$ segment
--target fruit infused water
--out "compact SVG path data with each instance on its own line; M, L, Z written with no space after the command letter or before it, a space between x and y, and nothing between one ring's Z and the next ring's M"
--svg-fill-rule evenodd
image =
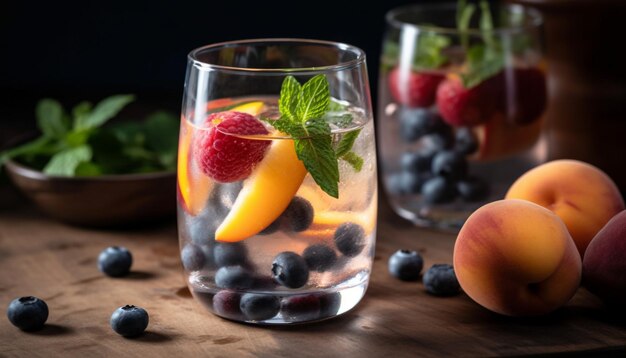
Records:
M355 306L366 290L374 250L377 200L376 165L373 123L364 111L346 102L331 98L326 77L319 74L303 83L290 76L285 76L279 96L252 96L207 101L206 110L201 113L188 111L189 116L182 118L178 164L179 223L181 256L191 293L209 310L227 319L265 324L279 324L321 320L341 314Z
M390 204L398 214L420 225L456 230L460 228L470 213L487 202L503 198L508 188L518 176L544 161L547 155L543 127L543 116L547 108L547 88L539 38L541 19L537 13L517 6L504 6L493 9L484 0L477 4L461 1L457 6L445 4L401 7L387 14L388 27L383 46L379 84L379 126L378 136L381 147L383 177Z

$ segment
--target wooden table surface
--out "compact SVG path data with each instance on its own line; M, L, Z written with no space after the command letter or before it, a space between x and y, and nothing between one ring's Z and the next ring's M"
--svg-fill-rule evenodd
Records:
M464 295L448 298L439 298L428 295L420 282L407 283L390 278L386 266L389 255L399 248L417 249L423 253L427 267L434 263L451 261L454 236L415 228L392 214L386 205L381 205L376 258L370 286L363 301L353 310L338 318L310 325L264 328L235 323L211 315L192 299L184 283L179 256L175 221L135 231L98 231L72 227L49 220L30 207L6 208L0 210L0 305L5 308L13 298L33 294L47 301L50 313L46 327L39 332L25 333L12 326L4 316L0 320L0 356L86 357L111 356L140 357L183 356L238 357L257 356L280 357L309 356L347 357L462 356L589 355L626 356L626 319L602 310L599 301L582 288L567 306L548 316L536 319L513 319L490 313ZM109 316L116 308L126 304L140 305L149 312L150 322L147 333L135 339L125 339L114 333L108 325ZM96 259L101 249L111 245L124 245L132 251L134 258L133 272L128 278L108 279L97 270Z

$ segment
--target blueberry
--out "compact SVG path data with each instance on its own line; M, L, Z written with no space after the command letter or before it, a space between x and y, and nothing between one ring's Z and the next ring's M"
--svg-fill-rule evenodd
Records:
M98 258L98 267L100 271L111 277L119 277L128 274L133 261L130 251L124 247L114 246L107 248L101 252Z
M423 282L427 292L434 295L443 296L449 296L457 294L460 292L460 287L453 268L450 264L436 264L427 270L423 277Z
M251 272L244 268L240 266L224 266L217 271L215 275L215 284L219 287L223 288L236 289L247 289L251 287L254 283L254 277Z
M13 325L25 331L32 331L40 329L43 327L48 317L49 312L47 304L42 300L36 297L30 296L16 298L8 305L7 314L8 318Z
M245 266L248 260L248 255L246 246L243 243L239 242L230 243L226 242L220 242L215 245L213 251L213 255L216 266L221 267L226 266L241 265Z
M185 245L181 252L181 257L183 266L185 270L190 271L198 271L204 266L205 262L205 254L203 250L198 246L191 243Z
M282 215L287 224L290 229L296 232L300 232L306 230L313 223L314 211L313 207L309 201L299 196L295 196L290 203Z
M455 146L455 150L462 154L467 155L472 154L477 151L479 147L479 143L478 139L472 129L468 127L461 127L456 129L455 137L456 141Z
M421 176L418 174L411 172L402 171L402 172L393 174L389 177L387 182L389 191L394 194L416 194L420 192L423 184L425 180L426 176Z
M423 201L429 204L434 204L451 202L455 198L456 192L455 187L451 181L446 178L442 177L435 177L430 179L423 184L421 192Z
M147 312L142 308L131 305L126 305L115 310L111 316L110 321L111 328L117 333L125 337L130 337L137 336L143 333L147 327L149 322L149 317Z
M334 250L328 246L323 244L317 244L309 246L305 249L303 253L303 257L307 264L310 270L314 270L318 272L322 272L326 271L332 267L337 260L337 256Z
M400 132L401 136L405 141L410 142L414 141L427 134L431 133L438 123L439 119L435 113L426 109L416 108L418 109L402 107L399 112L400 126Z
M463 200L470 202L479 201L485 199L489 194L489 186L487 182L479 178L475 177L470 177L460 181L456 183L456 187L458 192Z
M467 161L463 155L455 151L442 151L435 155L432 164L432 173L437 176L442 176L453 180L457 180L465 177L467 173L468 167Z
M363 228L357 224L348 222L340 225L336 230L334 234L334 242L340 252L347 257L355 257L365 248L365 233Z
M293 288L297 288L301 287L307 283L309 276L309 271L306 260L296 253L287 251L279 254L274 258L271 269L273 278L280 284L286 287Z
M240 305L240 309L246 318L250 320L261 321L269 319L277 315L280 309L280 301L277 296L251 293L246 293L241 298Z
M281 310L283 318L288 321L309 321L317 319L320 317L321 309L321 304L318 296L311 294L306 295L299 295L283 299L281 306Z
M268 235L274 233L280 229L281 220L279 220L283 217L280 217L273 221L273 222L260 232L259 231L259 235Z
M419 279L423 266L423 259L420 254L415 251L405 250L397 250L390 258L388 262L388 269L392 276L404 281L413 281Z
M212 302L212 306L215 313L226 318L238 320L243 318L242 313L240 308L241 294L231 291L227 290L223 290L218 292L213 297Z
M453 129L447 125L441 120L438 125L434 128L432 133L425 136L423 141L428 144L431 149L438 150L444 150L452 148L454 145L455 138Z
M403 171L408 172L419 174L428 173L430 172L432 160L436 152L432 149L420 150L422 151L407 152L403 153L400 159L400 164Z
M320 313L320 317L322 318L334 316L337 314L341 305L341 295L337 292L323 294L319 296L321 310Z
M202 245L211 244L215 241L215 230L217 226L213 217L208 217L207 212L202 212L199 216L193 217L188 215L187 222L187 231L188 235L192 242L198 245Z

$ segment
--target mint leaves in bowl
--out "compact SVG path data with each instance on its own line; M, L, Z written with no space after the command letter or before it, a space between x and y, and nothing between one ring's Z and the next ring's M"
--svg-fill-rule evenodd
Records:
M81 102L72 109L71 114L66 112L58 102L50 99L41 100L36 107L37 124L42 134L37 138L0 153L0 165L5 165L8 176L20 190L50 216L72 224L103 227L129 225L165 217L175 212L175 172L179 122L174 115L161 111L155 112L145 117L143 121L108 122L135 98L131 95L116 95L105 99L93 106L88 102Z

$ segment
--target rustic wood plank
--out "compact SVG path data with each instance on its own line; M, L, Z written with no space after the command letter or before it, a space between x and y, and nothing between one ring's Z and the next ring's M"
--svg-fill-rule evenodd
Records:
M370 287L363 301L352 311L336 319L309 325L263 328L230 322L211 315L190 297L185 287L179 258L175 222L134 231L95 231L67 226L50 220L27 208L0 211L0 304L4 309L12 299L24 295L35 295L44 299L50 307L48 325L40 332L24 333L9 324L7 318L0 318L0 356L160 356L207 355L217 357L337 355L370 357L391 354L395 357L412 356L510 356L572 352L584 354L624 354L626 350L626 319L602 310L599 301L582 289L566 307L549 316L538 319L512 319L493 314L481 308L464 295L448 298L431 297L424 292L422 284L401 282L391 278L387 273L386 260L397 248L419 249L424 255L427 267L436 262L450 262L455 236L416 228L396 217L384 204L381 210L376 258ZM136 339L125 339L116 335L108 326L108 319L115 308L125 304L135 304L146 308L150 315L150 324L145 335ZM110 245L125 245L132 251L135 259L132 274L127 278L113 279L102 276L95 266L99 251Z

